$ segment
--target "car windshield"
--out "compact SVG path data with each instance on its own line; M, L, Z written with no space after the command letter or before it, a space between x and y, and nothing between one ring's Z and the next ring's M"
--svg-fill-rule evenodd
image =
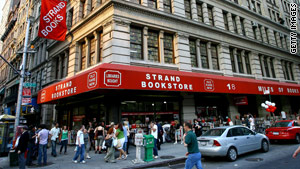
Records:
M291 127L292 126L292 122L277 122L272 126L275 127Z
M224 133L225 129L212 129L208 131L201 136L220 136Z

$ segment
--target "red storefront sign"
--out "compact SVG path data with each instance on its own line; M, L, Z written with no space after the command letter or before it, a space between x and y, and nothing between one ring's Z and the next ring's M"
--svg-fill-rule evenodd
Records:
M23 88L22 92L22 96L25 96L30 97L31 95L31 89L29 88Z
M22 105L31 103L31 98L22 98Z
M73 116L73 121L76 122L82 121L83 118L84 120L85 116L86 115L80 115L78 116Z
M41 3L40 23L39 27L38 36L43 38L56 40L60 41L64 41L66 36L67 29L66 22L66 13L67 3L66 1L56 0L42 0Z
M248 100L247 96L240 96L238 97L234 97L235 106L236 105L248 105Z
M188 92L224 93L241 94L256 94L263 95L265 90L269 90L271 95L287 95L300 96L300 84L282 83L271 81L259 80L244 78L220 76L221 75L211 75L199 73L178 71L153 68L104 63L92 69L57 83L51 85L38 92L38 103L45 103L82 93L97 89L120 89L143 90L175 91ZM94 77L96 74L97 78Z

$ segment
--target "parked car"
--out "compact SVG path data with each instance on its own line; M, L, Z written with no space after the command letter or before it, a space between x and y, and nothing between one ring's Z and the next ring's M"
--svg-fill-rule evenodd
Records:
M199 149L203 157L209 156L211 157L222 156L227 157L229 161L235 161L239 155L253 151L258 150L262 150L262 152L269 152L269 138L264 135L253 131L246 127L240 126L225 126L223 127L217 127L209 130L201 136L197 138L199 145Z
M278 121L273 124L270 128L266 129L266 134L267 136L270 140L272 142L276 140L293 140L297 143L300 144L300 127L298 123L294 120L281 120L283 121Z

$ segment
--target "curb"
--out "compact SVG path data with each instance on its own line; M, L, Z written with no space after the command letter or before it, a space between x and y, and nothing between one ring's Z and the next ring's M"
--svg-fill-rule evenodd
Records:
M179 158L169 159L171 160L166 160L158 162L150 163L142 165L139 165L130 167L122 168L125 169L142 169L154 167L162 166L166 165L169 166L169 163L175 163L181 161L183 161L183 163L186 159L186 157L177 157Z

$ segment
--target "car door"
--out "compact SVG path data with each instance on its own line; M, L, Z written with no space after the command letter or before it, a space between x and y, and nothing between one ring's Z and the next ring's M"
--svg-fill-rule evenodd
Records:
M247 144L245 146L245 151L248 152L253 151L259 149L260 145L258 136L257 138L255 134L255 133L247 128L243 127L241 129L243 132L244 137L246 137L246 142Z
M228 133L227 134L228 144L231 144L237 148L238 154L241 154L245 152L245 143L246 145L245 140L246 142L244 135L243 137L242 129L241 131L240 127L237 127L229 129Z

